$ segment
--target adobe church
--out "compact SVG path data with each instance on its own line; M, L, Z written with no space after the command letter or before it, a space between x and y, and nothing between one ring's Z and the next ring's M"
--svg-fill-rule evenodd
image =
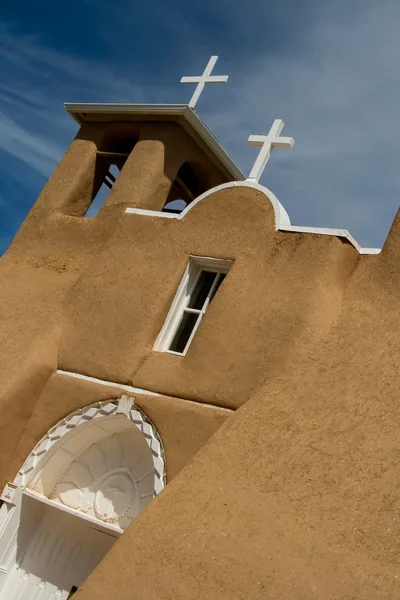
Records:
M201 120L194 107L206 83L226 82L227 77L210 75L217 59L213 56L201 77L183 77L183 83L198 84L189 105L66 104L80 130L0 261L0 460L2 499L0 514L0 600L278 600L395 600L400 598L400 277L400 217L399 213L382 250L362 248L348 231L296 226L274 193L257 183L274 147L292 147L293 139L281 136L283 123L276 119L268 135L250 135L256 163L247 178ZM90 211L97 199L105 199L95 217Z

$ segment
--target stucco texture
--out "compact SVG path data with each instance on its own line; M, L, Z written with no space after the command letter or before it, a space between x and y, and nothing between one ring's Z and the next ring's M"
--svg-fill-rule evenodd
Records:
M78 600L102 600L116 593L121 600L133 598L162 599L299 599L394 600L400 597L400 573L399 484L398 461L400 438L399 382L399 301L398 254L400 242L397 219L382 255L362 261L347 279L335 317L318 338L315 331L303 330L304 343L272 375L244 406L225 423L192 462L144 513L135 521L78 593ZM306 339L310 337L316 341L312 346Z
M92 271L108 238L113 237L118 221L126 219L125 207L129 205L161 209L177 172L185 160L201 165L207 174L207 184L216 185L227 180L217 167L178 125L170 124L158 125L146 123L88 123L83 126L41 193L4 256L0 258L0 330L2 343L0 349L0 480L4 481L22 435L30 419L35 416L35 407L49 377L58 368L60 335L69 330L68 291L82 278ZM83 217L92 200L98 151L108 151L110 143L125 137L137 137L137 142L99 214L94 218ZM91 335L103 347L102 332L92 328ZM120 342L114 334L110 350L111 356ZM113 301L105 310L106 320L116 305ZM86 365L77 366L77 372L85 373ZM74 347L71 354L79 353L79 347ZM117 374L115 381L124 381Z
M76 410L100 401L115 399L127 394L134 398L135 405L142 409L154 424L163 442L166 461L167 482L171 481L177 474L193 457L231 413L226 410L210 407L176 398L133 393L117 387L111 387L61 374L55 373L49 379L37 401L33 415L26 427L19 443L12 462L7 469L8 479L13 479L16 473L34 447L49 429Z
M81 131L35 205L5 257L0 260L0 274L9 283L1 289L2 343L0 350L1 465L6 478L12 479L25 457L48 428L81 405L117 396L104 386L55 374L56 368L161 393L161 397L139 396L137 402L155 424L165 445L171 482L122 536L77 594L77 600L120 598L175 599L394 600L400 597L398 456L400 445L399 372L399 302L400 216L396 219L381 255L360 255L350 243L334 236L275 231L275 215L265 194L245 186L217 191L194 206L182 220L124 213L126 206L161 210L182 159L199 161L215 184L225 182L222 173L174 126L156 135L153 127L139 126L138 141L98 216L85 220L98 149L105 147L102 125L89 123ZM234 260L233 265L209 308L185 358L152 350L191 254ZM181 152L179 162L168 149L172 144Z
M349 275L361 259L354 247L335 237L276 232L274 210L264 194L250 187L219 190L201 201L181 221L131 214L120 220L89 269L68 291L64 324L59 353L60 368L71 371L81 370L94 377L126 382L147 389L231 408L240 406L276 372L292 360L292 355L305 350L326 335L341 309L343 291ZM234 264L209 308L185 358L153 351L153 344L162 326L188 261L189 254L234 260Z

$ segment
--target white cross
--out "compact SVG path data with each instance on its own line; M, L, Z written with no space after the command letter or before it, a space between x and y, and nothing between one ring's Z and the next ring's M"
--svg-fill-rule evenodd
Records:
M189 107L194 108L204 88L206 83L226 83L228 80L228 76L211 76L211 73L218 59L218 56L211 56L211 57L205 69L203 74L201 76L187 77L182 77L180 81L182 83L198 83L193 95L189 103Z
M294 139L290 137L278 137L284 126L284 122L280 119L276 119L273 124L267 136L255 135L250 135L248 139L248 144L255 146L261 146L261 149L252 169L247 179L258 182L269 159L273 147L292 148L294 144Z

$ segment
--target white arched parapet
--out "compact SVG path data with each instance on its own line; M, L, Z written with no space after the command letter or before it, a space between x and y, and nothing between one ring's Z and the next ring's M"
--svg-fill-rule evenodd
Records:
M153 211L144 209L128 208L124 211L129 214L136 214L180 220L184 218L199 202L219 191L237 187L243 187L252 188L263 193L273 206L275 217L275 228L277 230L285 226L290 226L290 219L285 209L274 194L267 188L255 182L245 181L233 181L214 187L200 195L192 202L179 214L175 214L158 211Z
M238 187L249 187L261 192L265 195L272 205L275 213L275 227L277 231L282 226L290 226L291 222L288 213L273 193L267 188L255 182L245 181L234 181L217 186L205 192L188 205L178 216L181 220L197 204L209 196L221 190Z
M360 254L379 254L382 250L378 248L365 248L361 246L349 232L348 230L342 229L319 227L297 226L291 225L290 219L288 213L271 190L253 181L246 180L244 181L235 181L223 184L210 189L201 195L192 202L179 214L166 213L166 212L132 208L126 208L125 213L179 220L183 219L194 206L209 196L221 190L238 187L249 187L257 190L264 194L273 206L275 215L275 229L283 231L333 236L345 238L353 245Z

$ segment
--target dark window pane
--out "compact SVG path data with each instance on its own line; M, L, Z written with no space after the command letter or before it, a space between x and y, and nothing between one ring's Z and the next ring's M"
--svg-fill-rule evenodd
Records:
M202 271L198 279L194 289L191 295L189 304L189 308L199 309L200 310L203 306L205 301L214 281L217 274L214 272L206 271Z
M219 276L219 278L211 296L210 301L211 303L211 301L217 292L222 283L226 276L226 274L225 273L221 273Z
M169 349L172 351L182 353L194 328L199 315L197 314L184 312L176 333Z

